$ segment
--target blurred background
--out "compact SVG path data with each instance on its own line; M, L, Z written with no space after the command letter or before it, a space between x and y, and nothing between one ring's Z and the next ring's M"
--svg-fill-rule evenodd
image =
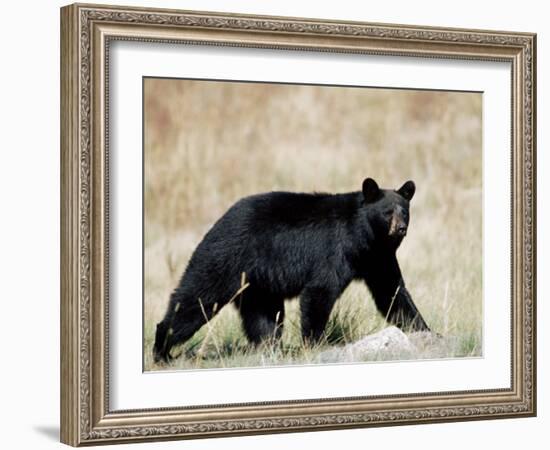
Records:
M408 235L397 253L406 283L419 309L432 328L447 337L444 342L426 349L419 357L481 356L482 309L482 95L471 93L185 80L146 78L144 82L144 360L146 369L155 369L150 358L154 327L164 314L170 293L175 287L193 251L208 229L231 205L243 196L275 190L310 192L346 192L359 190L364 177L373 177L381 187L397 189L409 178L415 181L418 190L411 204L411 221ZM343 343L384 327L364 286L355 282L343 295L331 320L352 321L344 333ZM233 341L231 359L239 343L245 346L237 315L229 308L220 314L217 341ZM299 314L291 305L285 328L285 340L291 347L299 337ZM220 349L216 358L193 362L194 367L218 367ZM257 354L246 360L225 361L226 365L257 365ZM203 346L204 334L188 345ZM190 362L180 357L179 367L186 368ZM291 363L304 362L293 354Z

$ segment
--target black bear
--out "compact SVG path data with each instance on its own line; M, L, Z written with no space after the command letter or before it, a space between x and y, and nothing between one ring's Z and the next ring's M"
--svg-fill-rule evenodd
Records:
M403 329L429 331L428 326L416 308L406 287L396 258L396 251L406 234L409 221L409 203L415 192L415 184L410 180L397 190L380 189L374 179L366 178L361 191L341 194L273 192L246 197L236 203L210 229L193 254L179 284L172 294L164 319L157 325L153 355L156 362L169 360L171 347L187 340L241 290L237 303L245 332L251 343L259 343L266 339L280 337L284 318L284 300L299 296L302 334L306 342L317 342L322 336L333 305L352 280L360 279L365 281L381 314L390 322ZM243 273L248 284L242 292Z

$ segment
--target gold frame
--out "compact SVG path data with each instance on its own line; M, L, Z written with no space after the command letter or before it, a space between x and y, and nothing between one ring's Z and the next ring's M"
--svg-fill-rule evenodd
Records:
M529 416L536 415L536 210L535 131L536 38L535 34L319 20L76 4L61 8L61 441L74 446L153 440L321 430L343 428ZM445 58L506 61L512 66L512 149L512 302L512 326L511 388L495 390L399 395L381 397L278 402L150 410L114 411L109 410L107 361L108 349L106 288L108 284L108 200L107 191L108 135L106 102L108 85L106 66L109 55L109 41L116 40L203 43L214 45Z

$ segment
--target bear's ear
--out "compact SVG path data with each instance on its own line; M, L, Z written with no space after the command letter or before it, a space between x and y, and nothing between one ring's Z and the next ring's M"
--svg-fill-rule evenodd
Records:
M370 203L378 199L380 192L379 186L374 179L370 178L366 178L363 182L362 186L362 190L365 202L366 203Z
M401 188L399 188L397 192L403 197L407 200L409 201L413 198L416 189L413 181L409 180L409 181L405 182Z

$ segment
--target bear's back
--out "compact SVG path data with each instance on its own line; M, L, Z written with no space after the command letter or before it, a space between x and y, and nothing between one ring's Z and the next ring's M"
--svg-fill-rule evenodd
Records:
M346 248L350 247L349 232L358 208L358 193L338 194L308 194L285 192L271 192L243 198L236 203L215 223L196 250L191 265L201 261L210 267L205 271L223 272L244 271L257 273L259 277L264 278L260 272L265 272L265 277L270 277L275 272L282 274L294 271L296 276L301 277L300 272L307 272L322 264L327 264L327 257L336 258L341 262Z
M233 215L242 217L253 232L261 232L265 230L285 228L291 229L332 227L341 223L346 223L356 215L358 206L358 193L335 194L315 193L298 193L277 191L243 198L232 207Z

